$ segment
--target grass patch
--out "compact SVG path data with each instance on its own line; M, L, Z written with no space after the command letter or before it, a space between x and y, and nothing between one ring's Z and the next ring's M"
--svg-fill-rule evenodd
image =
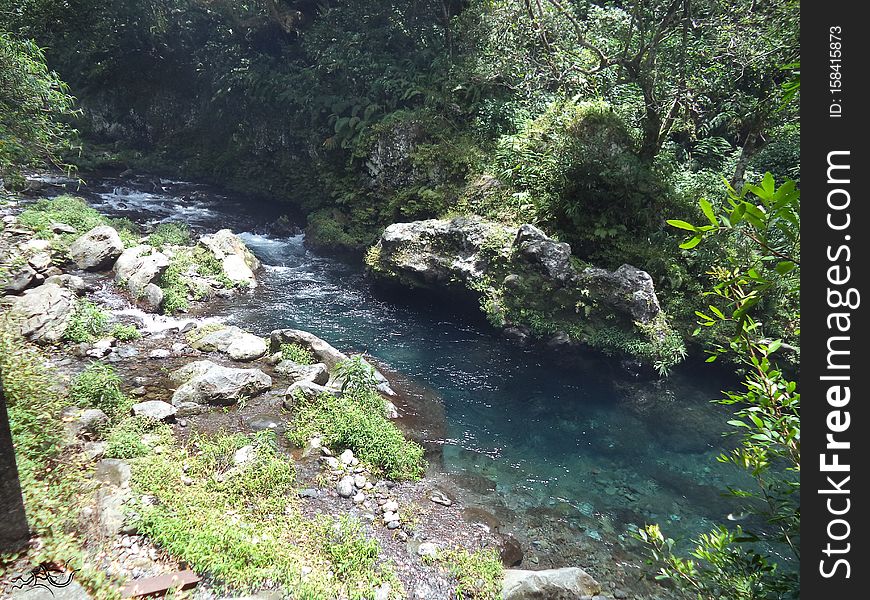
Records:
M63 339L76 343L88 343L92 342L109 331L109 315L92 302L80 298L76 303L74 313L63 335Z
M434 557L425 557L424 561L430 564L440 564L450 572L457 580L457 586L455 592L458 600L470 599L479 600L498 600L502 599L503 566L497 551L488 548L474 552L461 548L456 548L451 550L442 550Z
M97 408L103 411L113 422L117 422L129 413L133 403L131 399L124 394L121 388L121 380L112 365L100 362L93 362L83 371L74 378L69 387L69 399L76 405L86 408Z
M110 333L116 339L120 341L132 341L141 338L141 333L135 325L130 325L116 324L112 329Z
M376 384L370 367L365 371L352 368L338 369L347 375L342 395L338 397L326 393L310 400L301 395L296 397L297 405L292 427L286 435L295 445L302 446L309 438L320 435L325 446L333 448L348 448L375 473L380 473L394 480L416 480L422 476L425 468L424 452L421 446L404 438L403 434L385 415L384 402L376 389ZM345 362L364 364L357 358Z
M117 230L126 248L135 245L138 241L141 232L139 227L129 219L111 219L104 216L90 206L81 198L68 195L63 195L52 199L40 200L27 207L19 216L19 223L34 230L36 237L42 239L56 239L60 250L64 252L73 241L93 228L103 225L112 226ZM63 223L76 229L76 233L55 234L52 230L54 223Z
M313 599L352 598L372 598L377 587L386 581L398 589L390 568L377 564L378 542L366 540L360 527L346 519L335 523L323 518L312 522L301 515L294 492L295 476L293 465L281 456L273 432L262 432L251 438L241 435L200 436L192 439L186 447L175 446L160 454L150 454L131 461L135 496L147 494L156 498L157 502L136 507L139 530L179 559L186 560L195 571L209 574L224 591L248 592L265 588L282 589L297 598ZM252 462L235 465L233 458L235 451L249 444L254 444L255 453ZM185 468L191 485L184 485Z
M156 248L161 249L167 246L189 246L192 241L192 237L190 228L187 224L181 223L160 223L148 237L148 243Z
M64 426L59 414L66 404L54 385L58 375L46 367L46 357L31 345L27 344L8 320L0 320L0 370L25 506L30 527L39 540L38 545L25 548L22 554L0 554L0 575L4 574L6 566L23 557L35 566L44 562L64 563L77 570L76 580L89 590L95 600L118 599L117 585L95 566L95 560L86 552L76 529L78 516L91 490L86 468L75 455L64 454Z
M280 351L282 360L287 360L304 365L314 365L317 361L315 355L309 348L297 343L286 343L281 344Z
M170 427L155 420L141 415L125 417L113 428L106 437L107 444L105 454L106 458L131 459L149 455L157 445L169 445L172 441L172 432Z

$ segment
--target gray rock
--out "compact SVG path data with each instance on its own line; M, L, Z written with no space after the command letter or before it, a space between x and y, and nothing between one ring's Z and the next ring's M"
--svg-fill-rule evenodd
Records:
M139 297L144 294L146 286L155 282L164 272L169 265L169 260L165 255L148 245L141 245L124 250L115 263L114 268L116 281L124 283L134 296Z
M171 357L171 351L167 349L163 348L159 348L153 350L149 352L149 358L158 359L165 359Z
M164 298L164 292L160 287L153 283L148 283L143 289L141 294L138 299L140 304L144 310L151 312L158 312L162 306Z
M64 223L57 222L51 224L51 228L53 233L60 234L72 234L78 232L75 228L69 225Z
M279 416L267 414L258 414L246 420L247 427L253 431L259 431L268 430L279 431L283 429L283 419Z
M563 283L570 283L576 276L575 270L570 261L571 249L568 244L554 241L535 226L528 224L524 224L518 229L514 244L519 253L529 262L538 266L539 270L550 278Z
M349 498L355 494L354 483L353 478L349 476L345 476L340 479L336 485L336 490L340 497Z
M603 269L589 268L584 270L581 275L582 284L590 290L592 297L602 302L606 302L640 322L647 323L653 320L661 311L659 303L651 276L646 272L630 265L622 265L615 271L611 272Z
M123 250L123 244L116 230L108 226L98 226L81 236L70 245L69 255L79 268L96 271L109 268L119 257Z
M97 494L98 522L100 533L107 538L112 538L118 535L124 527L125 519L124 504L129 494L129 490L110 487L104 487L99 489ZM111 459L103 459L102 463Z
M322 394L332 394L331 390L327 388L308 381L300 381L291 385L287 390L283 404L286 409L293 410L296 400L296 396L300 394L305 398L312 401Z
M565 568L533 571L514 569L508 569L504 572L503 595L504 600L573 600L585 596L595 596L601 592L601 585L579 567L567 567Z
M72 317L74 310L74 297L70 290L54 285L43 285L37 288L26 292L14 302L10 311L12 318L18 321L21 334L34 342L43 343L55 343L60 341Z
M103 459L97 464L94 478L102 483L120 488L128 488L131 476L131 470L129 464L122 460L118 459Z
M149 401L141 402L133 405L132 410L134 415L147 417L159 421L166 421L172 419L178 411L178 408L166 402L157 400L151 400Z
M106 414L102 410L94 408L90 409L78 409L73 407L64 413L64 419L68 433L71 438L96 439L102 436L109 425L109 420Z
M312 365L305 365L288 360L283 360L276 365L275 370L276 372L289 378L294 382L301 381L308 381L323 386L327 384L329 380L329 373L327 367L324 363L319 363Z
M221 262L224 274L227 278L236 283L243 283L252 288L256 286L256 278L254 273L261 267L258 260L237 235L233 234L229 229L223 229L211 235L202 236L199 243L207 248Z
M351 464L353 460L354 456L353 452L349 449L345 449L339 457L339 461L344 465L347 466Z
M9 276L4 286L4 293L11 294L17 294L37 284L38 280L38 274L28 263L17 270Z
M417 547L416 554L421 557L436 557L439 551L439 547L435 543L429 542L424 542Z
M191 342L191 346L198 350L205 352L212 352L217 351L226 354L234 360L243 361L255 360L265 355L268 349L266 342L263 338L249 333L235 326L229 326L207 334Z
M51 256L48 252L39 252L29 258L28 263L34 270L40 273L43 273L53 266Z
M62 274L50 276L44 281L47 285L56 285L70 290L77 294L81 294L85 292L87 288L87 285L81 277L69 274Z
M199 404L217 404L226 405L235 403L243 396L255 395L270 388L272 384L271 378L259 369L228 368L206 360L191 363L171 373L171 380L180 386L173 395L172 404L179 407L186 402L193 402Z

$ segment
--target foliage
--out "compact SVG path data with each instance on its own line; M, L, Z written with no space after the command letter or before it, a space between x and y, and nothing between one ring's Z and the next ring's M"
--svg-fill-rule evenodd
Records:
M118 421L129 413L133 403L129 397L125 395L121 388L122 381L112 365L100 362L93 362L74 378L70 385L68 394L71 401L79 406L87 408L97 408L101 410L114 422Z
M187 246L191 244L191 233L190 228L187 224L181 223L160 223L148 237L148 243L156 248L161 249L167 246Z
M369 366L358 360L351 359L339 365L338 372L344 380L344 390L339 398L327 393L311 400L301 395L297 396L293 426L287 433L289 440L301 447L309 438L320 435L324 446L351 449L360 460L368 465L376 472L381 472L393 480L418 479L422 476L425 466L422 447L404 438L402 433L385 415L384 401L375 388L375 381Z
M798 304L800 253L799 193L792 180L778 186L768 172L759 185L746 185L739 193L728 185L727 202L717 208L705 198L698 203L708 223L696 225L680 220L669 220L670 225L692 233L681 247L691 249L715 235L736 235L749 240L750 251L711 272L715 286L705 295L713 300L706 310L697 313L701 327L725 327L730 336L729 344L712 347L709 362L725 355L735 357L743 369L743 390L726 392L720 403L735 407L735 418L729 422L741 436L741 444L732 452L719 457L720 462L731 463L749 472L757 483L757 490L730 490L733 495L746 501L746 511L763 517L773 536L761 532L731 531L721 527L701 537L691 559L683 559L671 553L673 542L665 537L656 526L648 526L640 537L652 546L654 558L662 564L661 576L695 591L701 597L713 590L729 590L728 597L752 599L778 596L797 589L796 573L781 570L767 548L756 549L767 536L790 550L799 561L800 503L800 396L796 383L783 368L776 353L785 347L782 340L770 338L763 319L765 303L780 296L778 306ZM789 313L797 323L800 315ZM799 336L799 328L790 332Z
M157 285L164 291L163 311L168 314L184 311L189 307L189 299L202 300L208 297L211 292L211 285L201 278L207 278L218 285L228 289L236 286L224 273L222 265L209 250L201 247L180 247L175 249L167 268L157 281Z
M309 348L297 343L285 343L280 345L280 351L282 360L287 360L304 365L314 365L317 361L315 355Z
M72 241L95 227L106 225L115 227L126 247L134 245L138 240L139 229L137 225L128 219L109 219L88 205L84 199L69 195L62 195L55 198L40 200L28 206L19 216L19 223L33 229L37 238L53 240L57 242L54 251L63 259L67 258L65 252ZM75 233L56 234L51 230L56 223L63 223L76 229Z
M457 580L455 592L458 599L491 600L497 600L501 598L503 573L503 566L497 551L493 549L486 549L470 552L466 549L458 547L450 550L442 550L434 557L425 557L426 562L442 564Z
M152 452L157 445L168 445L172 439L172 432L170 427L152 419L139 415L126 417L118 422L111 430L106 437L107 443L105 453L106 458L129 459L145 456Z
M136 506L138 529L174 556L189 563L197 572L210 574L219 588L235 591L251 591L267 586L280 588L302 598L371 597L381 582L394 580L389 570L371 560L372 550L377 555L377 544L362 539L362 532L348 524L327 532L322 520L314 523L303 516L293 493L294 477L292 465L278 450L273 432L265 431L251 439L241 435L196 436L184 447L172 446L160 454L152 453L132 461L132 485L137 493L153 496L157 502ZM234 464L235 451L253 443L255 455L250 463ZM366 553L356 558L348 556L347 549L365 549ZM189 475L189 486L181 482Z
M87 300L78 299L73 314L63 335L63 339L76 343L88 343L92 342L109 331L109 315L102 310L99 306Z
M120 341L132 341L141 338L141 334L138 328L134 325L126 325L118 323L111 329L111 336Z
M59 158L60 154L71 147L75 131L65 123L65 118L75 114L75 99L69 95L67 86L56 73L47 67L44 52L33 40L17 38L5 32L0 23L0 182L5 180L8 185L21 183L20 169L51 164L72 171L71 167L62 163Z

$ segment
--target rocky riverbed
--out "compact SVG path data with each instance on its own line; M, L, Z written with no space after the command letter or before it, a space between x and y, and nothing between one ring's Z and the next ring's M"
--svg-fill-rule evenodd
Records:
M2 304L7 313L18 321L22 335L44 348L61 379L59 387L96 359L114 366L135 402L131 411L167 423L182 444L196 434L229 431L252 433L268 429L283 433L293 412L293 393L341 395L343 382L335 367L348 356L313 334L292 328L257 333L226 325L210 316L210 302L233 294L257 294L259 261L229 229L204 233L193 247L219 266L207 274L192 268L183 273L190 307L179 318L158 314L167 301L164 276L181 248L157 248L140 240L126 244L117 230L105 224L82 232L67 223L54 223L48 240L36 238L32 229L18 221L22 200L10 197L2 208L4 228L0 238L0 255L9 272ZM518 565L524 557L519 544L485 516L469 512L444 476L428 477L419 482L398 483L372 475L346 448L325 448L315 436L302 448L294 448L280 436L282 453L295 462L299 502L305 515L352 515L364 523L366 535L379 541L383 560L391 560L409 598L452 598L455 582L450 574L422 560L443 548L497 548L507 568ZM129 467L123 460L102 458L106 445L95 434L105 417L99 410L68 409L61 416L68 428L69 451L83 458L101 487L84 518L94 524L86 539L100 548L101 567L116 577L134 580L176 570L183 566L130 527L125 506L130 499ZM577 598L598 596L602 587L577 566L537 572L509 570L505 581L504 598ZM136 328L140 337L126 340L106 333L90 343L62 341L82 298L110 314L112 323ZM401 387L378 370L377 378L387 414L402 423L404 394ZM312 354L317 362L306 365L282 358L278 350L283 342L296 344ZM66 261L53 254L55 236L73 236ZM194 597L214 597L208 579L194 591ZM242 447L233 459L240 470L251 461ZM616 598L627 597L613 582Z

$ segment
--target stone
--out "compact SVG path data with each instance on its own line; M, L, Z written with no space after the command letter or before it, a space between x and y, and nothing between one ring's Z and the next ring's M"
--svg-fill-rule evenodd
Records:
M304 365L288 360L282 360L276 365L275 370L277 373L288 377L292 382L303 381L308 381L324 387L329 382L329 374L327 366L323 363L319 363L312 365Z
M582 284L587 286L593 299L606 303L616 308L633 319L642 323L649 323L662 312L654 288L652 277L646 272L633 266L624 264L615 271L611 272L604 269L588 268L581 273Z
M21 334L32 341L39 343L55 343L60 341L73 315L75 302L73 294L67 289L54 285L43 285L35 289L26 291L23 295L17 298L10 309L10 313L15 319L19 319L19 326Z
M96 271L107 269L118 259L123 251L123 244L118 233L114 228L107 226L98 226L81 236L72 243L69 249L69 254L75 264L82 269Z
M391 588L390 584L385 582L378 587L375 592L374 600L390 600L392 588Z
M254 273L260 268L260 263L238 236L228 229L223 229L211 235L202 236L199 243L209 250L222 265L224 275L235 283L242 283L251 288L256 287L256 278Z
M167 421L172 419L178 411L178 408L169 403L158 400L151 400L149 401L141 402L133 405L132 410L134 415L147 417L159 421Z
M173 372L170 377L173 382L179 385L172 398L172 404L180 408L183 402L192 402L198 404L212 404L227 405L235 403L243 396L255 395L270 388L272 384L271 378L259 369L228 368L206 360L191 363Z
M366 497L364 493L360 491L355 496L354 494L353 499L354 503L361 503L365 501Z
M350 465L354 457L352 450L346 448L339 457L340 463L346 466Z
M233 456L233 461L235 465L243 465L252 462L256 457L256 451L254 445L247 445L236 450Z
M234 360L243 361L252 361L264 356L268 350L266 342L263 338L249 333L235 326L228 326L199 337L194 335L191 344L193 348L205 352L220 352L226 354Z
M354 483L355 487L362 489L365 485L367 481L366 477L362 475L358 474L354 476Z
M323 463L327 465L327 467L333 470L340 469L341 465L337 458L330 456L325 456L321 458Z
M355 495L354 487L353 478L349 476L345 476L340 479L336 485L336 490L339 496L346 498L349 498Z
M105 484L120 488L128 488L131 476L131 470L129 464L122 460L118 459L103 459L97 464L94 478L98 481Z
M171 357L171 351L168 349L158 348L150 351L148 357L155 359L165 359Z
M394 513L398 512L399 508L398 502L394 500L388 500L382 507L384 513Z
M278 431L282 429L283 423L283 419L277 415L265 414L257 414L246 420L246 424L248 428L255 432L259 431L268 430Z
M22 292L27 289L36 285L38 281L38 273L28 264L18 269L8 277L4 285L3 291L7 294L17 294Z
M315 488L306 488L298 490L297 495L300 498L317 498L321 492Z
M137 299L144 294L146 286L155 282L165 271L169 264L169 260L167 256L148 245L140 245L124 250L114 265L115 280L125 285Z
M322 394L332 394L331 390L327 388L308 381L300 381L293 384L287 389L283 403L284 407L288 410L292 410L294 406L296 396L301 394L305 398L311 400L315 399Z
M51 285L56 285L70 290L77 294L81 294L85 292L88 287L82 278L78 276L69 274L61 274L47 277L44 284Z
M429 542L423 542L417 547L416 554L421 557L429 557L436 558L439 552L439 547L435 543Z
M398 520L394 520L389 522L386 524L387 529L393 530L398 528L400 527L400 523Z
M60 234L72 234L77 232L76 228L64 223L59 222L51 223L51 229L53 233Z
M46 272L52 265L51 255L47 252L41 252L36 254L35 254L29 258L28 263L36 272Z
M518 541L512 536L508 534L499 534L498 539L498 545L499 555L503 565L508 568L517 566L522 562L524 555L523 551Z
M386 418L391 419L395 419L399 418L399 414L396 406L390 401L385 399L384 403L385 413Z
M601 592L601 585L583 570L577 567L568 567L564 568L535 571L512 569L504 570L503 595L503 600L536 600L540 599L555 600L575 600L582 597L595 596Z
M153 283L150 283L144 287L142 293L139 297L138 300L143 309L150 312L158 312L162 306L164 298L164 292L160 287Z
M67 429L68 434L73 438L96 439L102 436L102 435L109 426L109 418L102 410L94 408L90 409L78 409L71 407L68 412L63 414Z
M101 358L107 355L115 342L115 339L106 338L96 341L86 353L87 356L95 358Z

